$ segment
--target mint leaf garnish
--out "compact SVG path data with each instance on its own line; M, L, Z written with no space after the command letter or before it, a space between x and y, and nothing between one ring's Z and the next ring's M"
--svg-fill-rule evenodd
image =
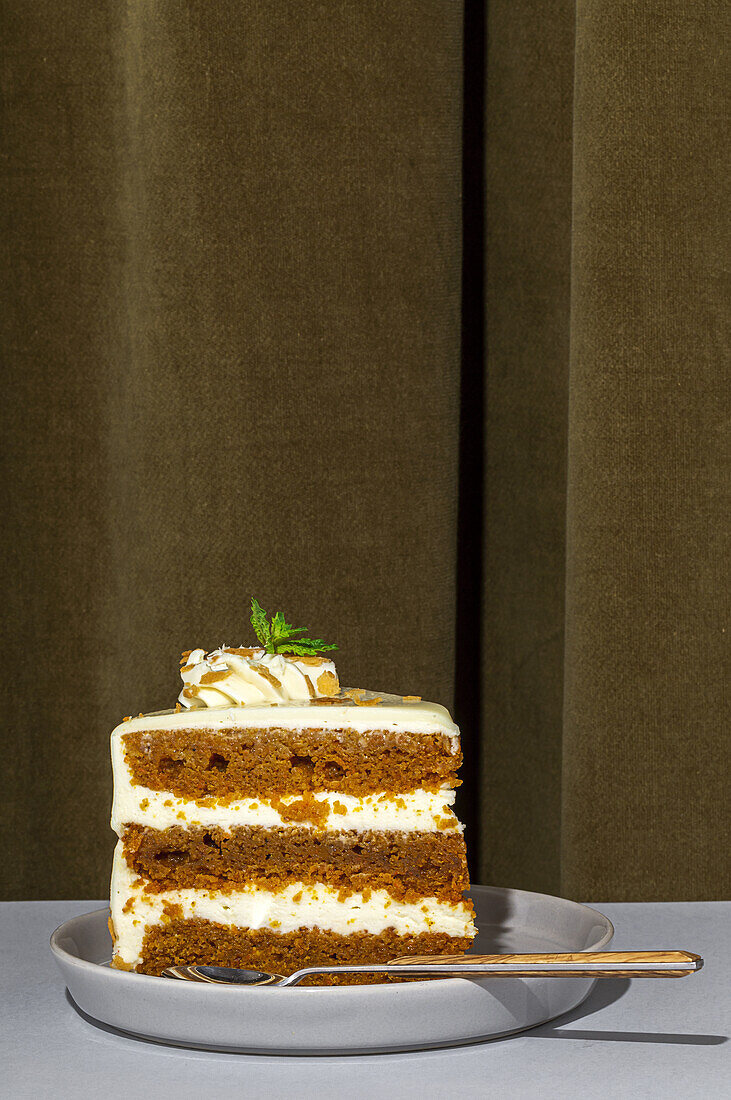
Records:
M338 645L324 643L323 640L298 636L307 634L307 628L296 628L286 622L285 616L278 610L269 622L266 613L256 599L252 598L251 605L251 622L261 646L269 653L278 653L299 656L316 656L322 652L336 650Z

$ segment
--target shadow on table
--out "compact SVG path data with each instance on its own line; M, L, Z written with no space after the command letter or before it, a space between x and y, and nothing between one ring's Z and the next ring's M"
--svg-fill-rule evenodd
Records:
M565 1028L566 1024L576 1020L581 1020L619 1000L629 989L631 982L627 979L603 979L598 981L589 998L573 1010L554 1020L525 1032L525 1037L550 1038L565 1040L589 1040L595 1042L629 1042L633 1043L711 1046L724 1044L729 1037L722 1035L613 1031Z

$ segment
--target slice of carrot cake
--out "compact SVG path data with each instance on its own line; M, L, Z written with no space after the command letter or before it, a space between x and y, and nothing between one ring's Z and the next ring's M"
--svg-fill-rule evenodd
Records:
M321 642L299 638L279 614L269 623L254 600L253 622L261 644L257 647L190 651L183 654L182 688L177 709L125 720L113 731L111 741L114 778L112 825L118 836L111 886L113 966L158 975L166 966L193 962L264 969L287 974L305 965L382 961L401 955L455 953L467 950L475 933L471 904L462 898L468 884L463 828L452 811L460 757L459 732L445 708L410 697L340 690L336 671Z

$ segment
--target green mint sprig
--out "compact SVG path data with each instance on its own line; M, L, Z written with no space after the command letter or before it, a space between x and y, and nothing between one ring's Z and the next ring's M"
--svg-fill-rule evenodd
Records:
M320 639L315 639L297 636L307 634L307 628L295 628L286 622L284 615L278 610L269 622L266 613L255 598L251 599L251 624L262 647L269 653L280 653L298 656L316 656L322 652L336 650L338 645L326 644Z

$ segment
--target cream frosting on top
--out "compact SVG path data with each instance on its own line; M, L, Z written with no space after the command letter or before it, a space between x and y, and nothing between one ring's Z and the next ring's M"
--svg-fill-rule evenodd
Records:
M408 697L351 689L334 697L320 700L297 701L277 704L273 714L271 703L240 706L234 705L152 712L124 719L112 732L112 742L128 733L143 731L152 735L159 730L186 729L214 729L218 730L261 729L274 725L284 729L301 729L315 726L322 729L359 732L373 730L430 734L441 733L450 738L453 753L459 749L459 730L446 709L441 705Z
M179 696L179 704L189 709L290 703L334 696L339 692L338 676L333 662L327 658L268 653L262 648L237 648L222 646L210 652L197 648L185 654L181 674L183 688Z

